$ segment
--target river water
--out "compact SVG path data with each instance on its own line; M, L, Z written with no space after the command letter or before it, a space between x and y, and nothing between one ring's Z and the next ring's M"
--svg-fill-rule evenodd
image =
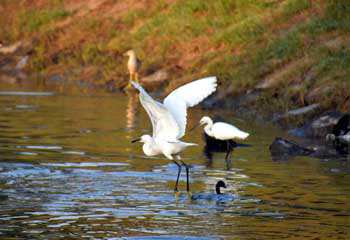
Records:
M281 162L272 161L267 147L276 136L283 136L284 132L269 125L238 118L231 112L204 111L197 108L190 110L188 126L192 127L204 114L211 115L218 114L252 134L245 142L253 146L236 149L232 156L232 170L226 170L223 153L215 154L212 164L208 164L202 152L203 142L199 128L185 136L185 141L199 143L198 147L189 148L182 154L184 161L191 165L190 175L191 193L214 193L215 182L224 179L228 188L223 190L229 198L221 201L193 201L186 191L186 178L184 172L180 180L180 195L175 195L173 191L177 170L176 166L162 157L148 158L143 155L140 144L130 144L131 139L150 132L151 127L148 118L134 95L112 94L73 94L67 95L48 92L6 92L1 88L0 95L0 239L7 239L350 239L350 178L348 161L330 159L321 160L301 157Z

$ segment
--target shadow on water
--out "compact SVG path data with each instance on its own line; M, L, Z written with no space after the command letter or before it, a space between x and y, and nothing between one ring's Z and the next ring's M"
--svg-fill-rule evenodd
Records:
M180 194L176 197L172 190L176 176L177 167L162 157L150 158L144 157L140 145L132 146L129 138L150 132L151 127L145 112L139 107L137 98L133 95L104 95L96 97L76 96L64 96L52 94L7 94L0 94L0 238L35 239L39 238L62 239L241 239L319 238L330 236L346 239L349 235L349 197L350 193L348 167L331 160L319 161L305 157L298 157L289 162L277 163L270 160L268 147L275 135L281 134L277 129L231 118L228 112L225 117L253 133L249 138L250 148L235 148L232 169L225 170L224 152L214 155L211 166L207 169L201 148L192 148L184 153L184 157L191 166L191 188L194 193L202 192L215 195L214 186L218 180L225 180L228 187L222 191L230 197L221 201L193 201L185 191L185 176L181 176ZM186 136L192 142L202 143L200 129ZM189 125L205 113L197 109L190 112Z

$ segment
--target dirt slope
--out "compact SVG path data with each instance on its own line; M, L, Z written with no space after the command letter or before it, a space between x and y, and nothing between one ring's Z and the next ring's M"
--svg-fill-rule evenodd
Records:
M124 86L128 78L125 66L126 59L121 54L133 47L143 61L142 75L147 76L161 69L167 72L167 83L164 88L169 91L180 84L208 75L215 75L219 77L221 86L217 96L222 99L232 99L253 91L258 91L253 106L270 111L283 111L320 102L322 109L337 108L344 111L349 109L350 100L350 62L349 7L346 1L304 0L223 0L218 1L184 0L63 0L3 0L0 4L0 39L4 47L0 48L1 81L8 81L8 75L14 78L9 82L35 81L39 78L48 83L61 79L58 83L69 81L85 85L113 89ZM27 76L21 78L8 69L14 68L20 59L28 55L28 63L22 70ZM11 53L5 52L6 48L20 43L21 46Z

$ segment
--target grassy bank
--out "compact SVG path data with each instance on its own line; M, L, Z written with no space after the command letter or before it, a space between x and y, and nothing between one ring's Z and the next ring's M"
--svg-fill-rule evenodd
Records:
M281 111L320 102L322 109L336 108L340 110L349 110L350 104L350 19L350 7L346 0L333 1L317 0L223 0L213 1L191 0L162 0L126 1L104 0L73 1L47 0L34 1L12 0L3 0L0 4L2 13L0 17L1 26L0 38L6 45L21 40L27 40L33 43L29 65L26 71L39 75L45 79L56 74L64 75L71 81L83 81L103 86L107 83L118 86L123 85L128 78L125 66L126 59L121 54L133 47L143 60L142 75L146 75L158 69L167 69L172 73L167 87L168 91L181 83L197 78L209 75L218 75L221 84L219 98L233 97L258 88L261 93L253 105L268 111Z

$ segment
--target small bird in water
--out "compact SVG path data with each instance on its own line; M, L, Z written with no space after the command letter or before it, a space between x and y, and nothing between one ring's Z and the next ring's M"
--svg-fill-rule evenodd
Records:
M209 136L215 139L223 141L226 141L226 145L227 149L226 153L225 160L228 166L230 165L229 160L231 153L236 145L238 145L232 140L237 139L242 139L242 140L246 139L249 135L249 133L247 133L230 124L223 122L216 122L214 123L210 117L206 116L203 116L200 121L200 125L205 125L204 130L205 133Z
M141 103L148 115L151 121L153 129L153 135L144 135L139 138L133 140L132 142L143 141L143 152L148 156L153 156L162 154L168 159L173 161L178 167L178 173L174 191L178 192L178 183L181 170L181 165L172 157L174 156L179 160L186 169L187 185L187 192L189 192L189 166L182 161L179 154L189 146L193 146L198 144L184 142L180 140L185 134L187 119L187 108L195 106L211 94L216 91L217 83L216 77L208 77L206 78L191 82L176 89L167 96L162 103L155 101L138 83L131 81L132 85L140 92L139 97Z
M227 187L224 181L221 180L217 182L215 186L215 190L216 194L210 193L201 193L195 194L191 196L191 200L197 201L198 200L213 201L217 201L221 202L226 201L232 201L234 198L235 197L229 194L225 194L221 192L221 188L225 188L226 189Z
M131 81L134 81L139 82L139 79L138 74L142 64L140 60L138 59L134 50L129 50L123 55L129 57L127 64L127 66L129 73L130 79L128 87L130 88L131 86Z
M349 151L350 137L350 129L349 125L350 121L350 114L345 114L344 116L339 119L337 123L333 128L333 130L331 134L327 134L326 137L326 141L328 141L332 142L334 147L340 154L347 155Z

